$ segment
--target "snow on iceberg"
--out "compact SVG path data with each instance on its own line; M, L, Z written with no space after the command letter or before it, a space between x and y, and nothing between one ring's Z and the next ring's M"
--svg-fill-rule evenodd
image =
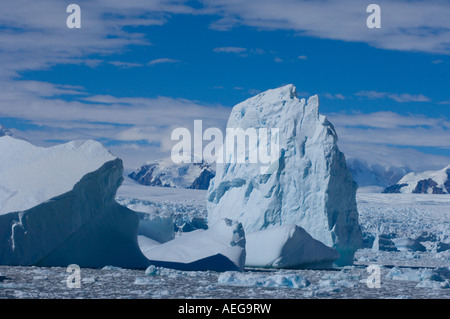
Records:
M246 234L246 266L251 267L278 268L330 268L335 260L340 256L335 250L314 239L302 228L296 225L284 225L281 226Z
M160 245L154 245L146 248L143 241L141 248L148 259L150 264L157 267L163 267L181 270L200 270L227 271L231 270L240 271L244 270L245 258L245 235L241 224L228 219L224 219L216 224L212 227L206 230L201 229L186 233L172 240Z
M347 167L344 155L337 147L337 136L333 126L326 117L318 113L319 101L317 96L313 96L306 101L298 99L294 85L288 85L277 89L266 91L235 106L232 111L226 128L256 129L265 128L279 128L279 149L278 168L273 174L261 174L261 166L248 163L216 163L216 176L211 181L207 196L208 224L212 226L222 218L229 218L242 223L246 233L250 233L264 229L282 225L295 224L306 230L313 238L338 251L341 257L335 262L339 265L352 264L354 252L362 245L362 234L358 221L358 215L356 203L356 185ZM271 149L267 145L268 138L258 138L258 145Z
M48 148L37 147L25 141L6 136L0 138L0 264L11 265L64 266L71 264L77 264L82 267L101 267L109 265L131 268L144 268L149 264L139 249L137 241L138 219L136 213L118 204L114 199L117 190L122 180L123 167L122 161L111 154L99 143L94 141L75 141Z

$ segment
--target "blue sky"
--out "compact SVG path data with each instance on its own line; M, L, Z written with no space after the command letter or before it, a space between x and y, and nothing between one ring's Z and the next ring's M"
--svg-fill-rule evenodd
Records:
M45 146L70 140L91 138L101 141L126 162L125 166L134 167L145 161L167 156L171 146L170 133L174 127L192 127L194 119L204 119L204 127L224 127L232 106L262 91L290 83L295 84L300 98L319 94L321 111L336 126L340 147L348 158L359 158L372 163L410 167L415 170L440 168L450 163L450 4L446 1L380 1L382 29L368 29L366 25L366 7L371 2L347 0L302 1L284 0L239 1L235 0L173 1L116 0L72 1L43 0L38 2L5 0L0 5L0 124L9 127L16 135ZM81 8L81 29L67 29L66 24L66 6L76 2Z

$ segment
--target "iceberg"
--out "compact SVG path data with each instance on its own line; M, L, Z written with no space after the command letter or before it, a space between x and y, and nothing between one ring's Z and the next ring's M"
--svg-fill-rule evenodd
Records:
M160 245L155 245L154 242L147 242L143 239L140 240L141 248L150 264L157 267L162 267L190 271L204 271L208 270L217 271L243 271L245 264L245 235L241 224L228 219L224 219L216 224L212 227L206 230L201 229L186 233L172 240Z
M138 247L137 234L139 221L136 213L118 204L115 199L116 192L122 181L123 166L121 160L115 157L99 143L94 141L74 141L48 148L37 147L25 141L6 136L2 136L0 143L0 264L9 265L64 266L77 263L80 267L92 267L97 268L109 265L131 268L144 268L149 264Z
M250 267L271 268L331 268L334 261L340 256L335 250L314 239L302 228L296 225L284 225L279 227L275 227L247 234L246 235L246 266Z
M362 233L359 225L357 208L355 199L357 186L348 170L344 154L339 151L337 144L338 137L333 126L325 116L318 114L319 100L317 96L312 96L307 100L298 98L294 85L288 85L277 89L269 90L238 104L233 108L227 124L227 128L244 129L277 128L279 133L279 157L263 175L260 166L252 163L216 162L216 176L211 180L207 195L208 224L212 226L223 218L229 218L241 222L247 234L269 228L292 224L300 226L315 239L338 251L340 256L336 265L352 264L354 252L362 245ZM268 138L258 137L258 147L268 149ZM251 256L252 252L248 249L247 253Z

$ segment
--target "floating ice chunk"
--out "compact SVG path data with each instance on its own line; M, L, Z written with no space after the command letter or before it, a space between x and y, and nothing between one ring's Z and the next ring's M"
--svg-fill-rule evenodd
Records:
M91 284L97 282L97 280L95 276L89 276L91 277L86 277L81 279L82 283L89 284Z
M284 274L280 273L268 274L246 273L234 272L228 271L230 272L225 272L219 275L218 279L218 283L220 284L238 286L255 286L266 287L289 288L304 288L310 285L310 282L305 278L299 274Z
M418 269L405 268L393 267L390 271L385 277L392 280L417 281L432 281L441 282L445 280L442 275L446 276L448 274L448 270L442 269L441 268L431 269L422 268Z
M137 277L134 282L134 285L144 285L155 284L155 282L153 278L149 277Z
M450 288L450 281L448 280L442 281L442 282L430 280L423 280L416 285L416 288L423 288L442 289L446 289Z
M250 267L279 268L330 268L339 255L335 250L314 239L302 228L296 225L282 225L284 226L270 228L268 229L246 234L246 266Z
M153 265L151 265L146 269L145 274L151 276L159 275L160 273L159 269Z
M100 270L109 271L123 271L123 269L119 267L108 265L106 266L105 266Z
M216 271L239 270L243 270L245 261L245 235L241 224L227 219L225 219L206 230L198 230L184 234L168 242L149 249L144 252L145 256L149 259L149 263L155 266L185 270L212 270Z
M397 248L394 243L390 236L386 234L379 234L377 233L373 243L372 250L377 251L397 251Z
M404 237L406 238L396 238L392 239L392 241L397 249L400 251L407 251L411 252L422 251L422 252L427 250L426 249L421 243L416 240L409 238Z

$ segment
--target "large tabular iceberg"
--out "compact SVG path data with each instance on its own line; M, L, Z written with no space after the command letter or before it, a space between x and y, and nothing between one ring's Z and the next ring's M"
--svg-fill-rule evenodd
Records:
M248 163L216 163L216 174L209 187L207 197L208 222L210 226L225 217L241 222L247 233L290 224L298 225L308 232L313 238L338 251L340 256L336 263L341 265L352 263L354 252L360 247L362 240L355 197L357 187L347 167L345 158L337 146L337 136L332 124L318 112L319 102L317 96L313 96L306 101L298 99L294 85L288 85L277 89L266 91L235 106L232 111L226 128L256 129L265 128L275 128L279 130L279 156L276 169L272 174L261 174L261 166ZM258 136L258 147L266 146L268 138L262 139Z
M4 136L0 138L0 264L14 265L65 266L72 264L77 264L82 267L101 267L107 265L135 268L144 268L149 264L140 250L137 242L138 220L136 213L118 204L114 198L117 190L123 179L122 174L123 170L122 161L111 154L99 143L94 141L75 141L49 148L36 147L25 141Z

